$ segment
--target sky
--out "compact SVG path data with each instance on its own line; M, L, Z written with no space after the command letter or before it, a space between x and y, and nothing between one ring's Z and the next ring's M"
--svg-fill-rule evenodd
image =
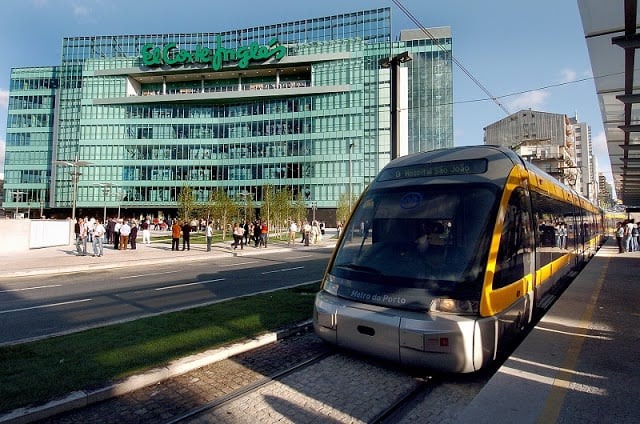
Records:
M453 58L461 67L454 64L454 146L483 145L483 128L507 116L505 112L487 93L494 97L510 114L525 109L576 116L591 127L593 150L598 159L599 171L611 182L612 178L602 121L585 39L576 0L540 0L534 1L512 0L397 0L424 28L450 26L452 33ZM246 0L234 7L232 2L217 0L183 0L176 2L156 0L3 0L0 7L4 17L0 30L0 175L3 178L10 68L20 67L60 65L62 37L129 34L217 32L385 7L391 7L393 38L399 36L400 30L418 28L392 0L280 0L266 1Z

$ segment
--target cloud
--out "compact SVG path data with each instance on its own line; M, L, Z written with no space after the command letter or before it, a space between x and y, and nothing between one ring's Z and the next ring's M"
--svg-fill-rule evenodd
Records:
M563 83L575 81L577 76L577 72L571 69L563 69L561 72L561 81L559 82Z
M530 108L536 110L543 109L544 106L550 94L546 91L540 90L534 90L517 96L509 101L507 104L507 108L512 111L516 111Z
M89 16L91 11L92 10L84 5L77 4L73 4L72 7L73 15L80 18L84 18Z
M0 108L6 109L8 105L9 92L8 90L0 89Z

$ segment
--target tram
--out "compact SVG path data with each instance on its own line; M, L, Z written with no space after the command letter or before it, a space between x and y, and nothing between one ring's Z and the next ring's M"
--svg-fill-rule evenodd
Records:
M315 332L325 341L338 346L416 367L456 373L474 372L491 363L518 333L530 326L539 311L543 311L552 303L560 280L578 271L595 253L603 241L602 211L585 198L508 149L495 146L470 146L412 154L391 161L376 177L359 199L331 258L314 302L313 323Z

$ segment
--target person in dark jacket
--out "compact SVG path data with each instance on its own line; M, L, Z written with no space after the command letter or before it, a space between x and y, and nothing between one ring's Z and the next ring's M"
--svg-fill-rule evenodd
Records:
M190 236L191 226L190 224L186 219L182 227L183 245L182 250L190 250Z
M134 221L131 225L131 229L129 239L132 251L136 249L136 240L138 231L138 227L136 223Z

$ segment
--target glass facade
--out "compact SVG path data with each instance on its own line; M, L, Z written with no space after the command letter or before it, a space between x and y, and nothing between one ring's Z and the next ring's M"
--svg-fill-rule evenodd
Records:
M451 43L450 31L441 28L432 35L404 32L398 41L392 41L390 8L386 8L218 33L78 37L62 39L62 63L57 67L12 69L5 169L5 207L26 207L27 202L45 202L47 210L69 213L75 192L78 209L101 210L104 204L146 214L161 210L171 215L182 188L189 186L198 201L207 201L214 190L223 189L233 198L248 191L259 208L265 186L284 188L320 209L335 209L340 195L350 189L358 195L390 159L390 71L379 66L380 60L408 50L414 59L401 66L407 68L406 95L408 103L406 144L409 152L453 146ZM65 166L62 162L84 161L83 167ZM113 185L107 196L105 183ZM24 192L21 199L12 192Z

